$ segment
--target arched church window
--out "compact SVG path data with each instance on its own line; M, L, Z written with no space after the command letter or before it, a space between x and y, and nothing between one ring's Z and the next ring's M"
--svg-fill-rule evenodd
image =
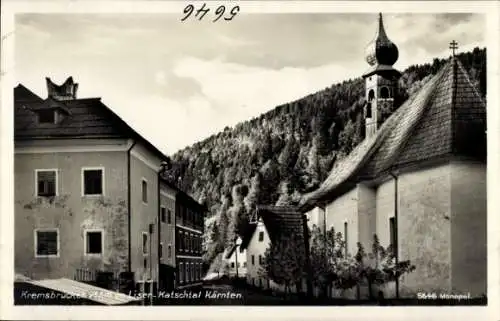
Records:
M369 92L368 97L368 101L370 101L374 99L374 91L372 88Z
M382 99L386 99L389 98L389 89L386 87L382 87L380 91L380 96Z

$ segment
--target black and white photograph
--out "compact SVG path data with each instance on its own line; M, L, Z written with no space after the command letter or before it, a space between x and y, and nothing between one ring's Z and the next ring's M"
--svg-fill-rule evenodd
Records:
M2 173L2 224L2 295L8 295L13 308L88 306L127 306L139 316L151 309L221 307L330 307L368 307L389 310L396 307L489 308L498 303L498 245L494 206L498 146L497 120L498 86L498 43L492 43L492 21L498 20L498 3L457 1L440 6L410 1L407 7L369 1L349 6L331 1L304 2L244 1L137 1L123 1L123 11L116 1L46 1L46 6L30 1L3 1L9 14L2 13Z

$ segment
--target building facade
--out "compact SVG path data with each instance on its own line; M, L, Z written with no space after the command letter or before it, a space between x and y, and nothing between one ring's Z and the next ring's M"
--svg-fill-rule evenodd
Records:
M175 229L176 259L175 257L177 271L176 280L176 287L181 288L190 287L201 284L203 265L202 254L203 252L202 245L204 225L204 217L206 212L206 208L198 203L188 195L180 191L176 195L175 214Z
M247 259L246 281L250 285L265 289L272 289L284 292L286 286L277 284L266 276L263 270L266 252L272 245L284 237L291 235L303 236L305 231L304 220L304 215L298 211L295 207L281 206L267 206L259 205L252 216L250 224L245 232L242 240L241 247L246 253ZM289 291L305 291L306 287L306 280L304 279L292 284ZM302 238L300 244L297 244L297 251L305 251L305 245Z
M247 270L247 256L246 249L242 247L242 241L241 237L238 237L234 245L227 250L224 255L225 262L228 268L229 277L246 278Z
M175 288L176 273L175 232L175 219L176 197L178 190L173 186L169 184L163 177L160 181L160 209L159 213L160 231L160 238L159 242L160 246L159 251L160 255L159 278L159 290L170 290Z
M60 87L47 78L48 98L42 99L21 84L15 88L15 149L14 153L15 183L15 272L36 279L59 278L63 277L74 279L93 271L110 272L117 276L123 272L131 272L136 283L145 282L155 287L158 281L159 253L159 219L160 197L159 174L162 163L168 158L130 127L97 98L77 99L77 86L71 77Z

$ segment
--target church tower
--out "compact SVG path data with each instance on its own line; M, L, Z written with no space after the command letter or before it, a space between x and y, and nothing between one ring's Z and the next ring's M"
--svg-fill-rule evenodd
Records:
M373 136L384 121L393 110L394 98L397 91L397 86L401 73L392 67L397 60L399 55L398 48L388 37L384 28L382 15L380 12L378 22L378 29L374 38L368 45L366 49L366 60L371 67L363 75L365 82L365 97L366 101L365 110L365 129L366 137Z

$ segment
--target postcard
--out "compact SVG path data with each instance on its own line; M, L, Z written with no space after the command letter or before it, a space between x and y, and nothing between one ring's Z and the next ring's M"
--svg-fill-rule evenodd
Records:
M497 193L498 187L498 3L475 1L422 2L324 1L81 1L4 1L2 10L1 191L2 318L61 319L158 319L311 318L400 320L455 317L498 320L499 291Z

